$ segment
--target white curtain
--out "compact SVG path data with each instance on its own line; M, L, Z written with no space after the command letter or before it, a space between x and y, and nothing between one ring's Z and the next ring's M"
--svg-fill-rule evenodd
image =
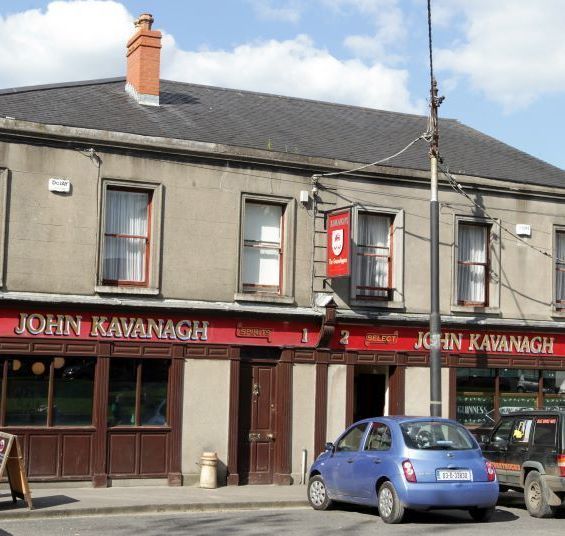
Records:
M458 301L462 302L479 303L485 303L486 297L486 285L487 239L488 229L484 226L463 224L459 224L458 257L459 262L458 267ZM482 264L463 264L465 263L484 263Z
M112 281L126 281L141 282L145 281L146 248L148 225L148 194L143 192L133 192L108 189L106 193L106 215L104 271L104 279ZM110 235L128 235L131 237L115 236Z
M565 301L565 232L558 232L556 235L556 254L557 258L556 265L556 302L561 302Z
M374 288L360 288L364 287L371 287L388 288L389 284L390 227L391 223L390 217L377 215L359 214L358 219L357 248L356 296L388 297L387 290L374 290Z
M282 206L247 202L245 208L244 237L244 245L242 275L244 287L259 286L266 287L267 292L279 291L280 283L281 237Z

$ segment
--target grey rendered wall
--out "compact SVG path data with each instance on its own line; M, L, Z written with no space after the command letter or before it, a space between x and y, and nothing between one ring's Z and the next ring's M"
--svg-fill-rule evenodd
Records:
M94 294L98 248L100 183L105 179L155 183L163 186L161 247L161 295L166 298L232 302L237 291L239 263L240 216L242 193L250 193L290 200L294 221L295 236L289 237L287 248L295 260L294 296L298 305L310 305L311 217L305 207L298 202L300 191L309 188L309 178L305 175L276 173L265 168L237 167L172 161L129 154L112 154L99 150L100 176L96 160L77 150L41 147L21 144L0 143L0 167L6 167L11 172L11 189L7 230L8 242L5 290L90 295ZM67 178L72 182L72 193L58 194L47 191L48 180L53 177Z
M429 415L430 407L430 373L429 368L415 367L406 367L405 378L405 414L414 416L425 415ZM442 381L442 417L449 417L449 369L442 367L441 383Z
M227 466L229 413L229 391L230 365L229 361L189 359L185 361L183 406L182 441L182 465L183 483L189 485L199 482L200 468L199 463L202 452L217 452L219 460L218 467L218 483L225 483Z
M311 465L316 455L314 451L315 407L315 366L307 364L296 364L293 366L292 395L292 412L293 416L292 423L292 477L295 484L301 482L301 474L302 452L305 448L307 454L306 461L306 470Z

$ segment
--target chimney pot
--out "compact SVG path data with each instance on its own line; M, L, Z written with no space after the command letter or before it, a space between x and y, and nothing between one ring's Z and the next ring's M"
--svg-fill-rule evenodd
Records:
M138 19L134 22L134 26L139 30L151 30L154 19L152 15L148 13L145 13L140 15Z

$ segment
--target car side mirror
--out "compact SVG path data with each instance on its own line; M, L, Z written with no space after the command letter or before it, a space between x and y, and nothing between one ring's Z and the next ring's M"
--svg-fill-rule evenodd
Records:
M334 444L331 442L327 442L324 447L324 450L327 451L333 452L334 450Z

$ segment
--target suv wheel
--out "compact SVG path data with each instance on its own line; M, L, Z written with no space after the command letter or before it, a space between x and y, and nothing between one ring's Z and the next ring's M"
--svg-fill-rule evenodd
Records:
M524 495L526 506L530 515L539 518L543 518L552 517L554 510L548 503L546 497L544 484L538 471L530 471L526 477L524 489Z

